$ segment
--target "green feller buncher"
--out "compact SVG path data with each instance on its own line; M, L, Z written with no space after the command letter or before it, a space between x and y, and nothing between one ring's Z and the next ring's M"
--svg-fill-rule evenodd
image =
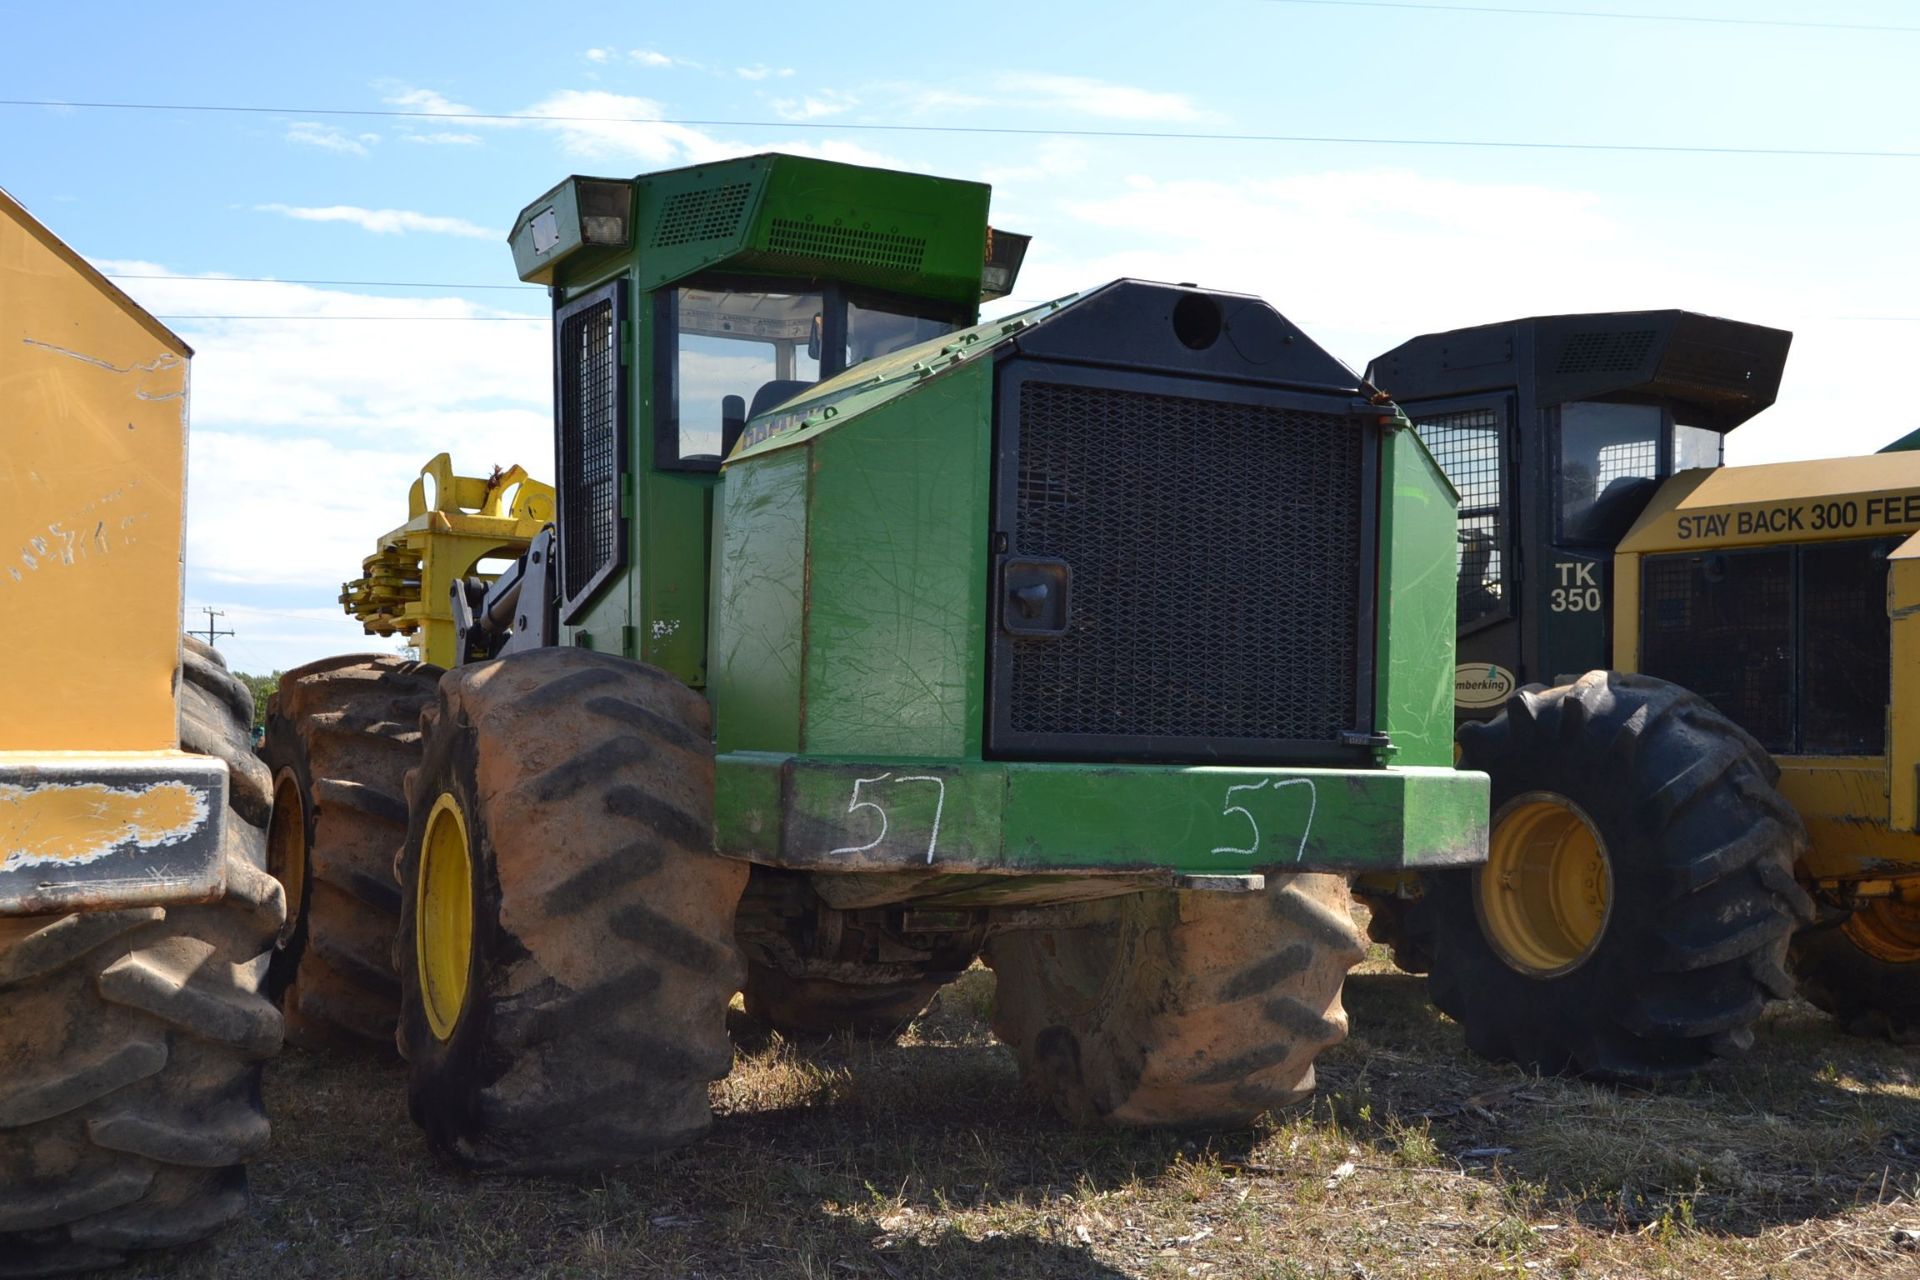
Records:
M979 304L1009 292L1027 241L989 228L985 185L766 154L625 180L572 177L525 207L510 236L520 278L548 286L554 306L556 520L497 581L455 586L459 663L438 678L406 789L395 956L413 1112L436 1149L470 1165L534 1172L598 1167L693 1138L710 1124L707 1085L731 1066L725 1011L738 991L755 1018L794 1031L897 1029L978 956L998 975L995 1026L1035 1091L1073 1119L1143 1125L1239 1123L1311 1090L1315 1055L1346 1032L1339 990L1362 949L1349 913L1349 875L1476 863L1485 855L1486 779L1451 767L1454 493L1401 413L1268 305L1252 297L1128 280L983 324Z

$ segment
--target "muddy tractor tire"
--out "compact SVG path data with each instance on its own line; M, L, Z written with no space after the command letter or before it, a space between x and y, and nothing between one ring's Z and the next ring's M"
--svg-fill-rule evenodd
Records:
M261 990L271 947L285 915L281 887L264 869L270 781L250 750L251 696L207 645L187 640L181 691L183 748L222 759L229 768L225 897L210 905L134 908L0 920L0 1277L55 1275L116 1265L145 1250L190 1244L243 1213L247 1200L244 1164L264 1151L269 1133L260 1093L262 1063L281 1043L281 1018Z
M1695 694L1650 677L1595 671L1566 687L1520 690L1493 720L1461 728L1461 766L1491 775L1490 861L1484 867L1424 877L1435 933L1429 991L1436 1006L1460 1023L1475 1053L1540 1071L1629 1081L1681 1076L1751 1047L1753 1025L1766 1001L1793 993L1784 966L1789 938L1813 911L1792 870L1807 844L1799 817L1773 787L1778 770L1757 742Z
M1857 910L1843 920L1807 929L1795 936L1789 954L1789 965L1804 999L1836 1017L1850 1034L1886 1038L1898 1044L1920 1044L1920 907L1882 899Z
M394 958L401 975L400 1045L411 1066L410 1107L434 1151L464 1166L522 1173L572 1172L608 1167L693 1140L711 1125L707 1086L731 1068L726 1012L745 975L733 923L749 868L712 852L713 761L706 702L670 675L637 663L576 648L536 649L455 670L443 677L425 721L423 763L406 779L410 818L398 868L403 900Z
M289 905L288 920L269 975L269 992L283 1007L289 1041L311 1047L352 1044L392 1050L400 989L391 959L400 903L392 867L406 828L404 773L419 762L419 716L431 698L440 669L389 655L352 655L325 659L284 673L270 705L261 755L272 772L276 807L269 842L269 868L281 880Z
M1002 933L989 939L983 956L998 978L993 1030L1014 1051L1029 1090L1074 1123L1134 1126L1235 1126L1310 1095L1314 1087L1314 1059L1346 1035L1347 1019L1339 997L1346 974L1364 955L1344 877L1328 874L1270 876L1264 892L1239 894L1153 890L1064 908L1057 927Z

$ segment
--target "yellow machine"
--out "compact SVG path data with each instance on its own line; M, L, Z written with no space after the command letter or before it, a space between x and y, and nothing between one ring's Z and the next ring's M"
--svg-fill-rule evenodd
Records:
M1920 1037L1920 454L1908 453L1723 468L1725 437L1775 403L1793 335L1765 325L1677 310L1536 315L1413 338L1374 360L1369 380L1392 392L1461 494L1454 710L1461 765L1490 775L1492 811L1486 866L1368 885L1374 933L1407 969L1427 973L1429 994L1477 1053L1532 1069L1631 1079L1679 1076L1747 1049L1766 1001L1799 992L1860 1031Z
M23 624L10 636L0 678L0 1270L39 1275L112 1264L139 1249L186 1242L212 1230L245 1209L244 1163L265 1147L268 1126L259 1101L259 1063L280 1045L281 1020L259 990L265 959L285 917L281 889L263 869L270 796L265 772L248 750L252 698L212 649L180 637L189 349L2 192L0 199L0 599Z
M409 491L407 522L380 537L377 552L363 561L363 576L343 585L340 603L372 635L418 637L417 647L424 660L445 668L455 664L457 639L452 601L452 588L473 575L484 560L517 558L555 514L555 493L551 486L531 479L518 464L484 478L454 475L449 454L440 453L425 466Z
M456 476L448 453L428 461L410 487L407 521L381 536L360 577L343 585L339 601L370 635L410 637L424 663L391 654L354 654L322 659L283 674L268 710L262 754L274 777L275 819L269 840L269 866L286 888L290 907L287 940L273 958L267 989L283 1011L289 1040L307 1046L347 1044L392 1051L400 985L392 960L398 901L392 885L393 856L405 833L404 775L418 762L418 724L442 670L459 661L461 609L494 579L488 564L519 558L555 515L555 491L515 466L482 477Z
M1905 1036L1920 1022L1920 454L1903 452L1682 473L1661 488L1618 546L1613 567L1616 668L1659 676L1699 692L1759 739L1780 769L1778 789L1800 814L1810 841L1797 872L1840 922L1799 935L1792 962L1806 995L1850 1020Z

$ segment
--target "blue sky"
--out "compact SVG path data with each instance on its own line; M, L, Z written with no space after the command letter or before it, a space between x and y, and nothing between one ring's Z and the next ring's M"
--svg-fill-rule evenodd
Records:
M261 107L248 113L0 107L0 184L103 269L131 276L122 286L195 346L187 603L226 609L224 649L250 671L373 646L332 602L380 531L402 520L408 480L441 447L469 474L517 461L550 475L548 363L542 293L515 285L504 233L519 207L570 172L626 175L718 156L777 148L992 181L996 224L1036 235L1019 297L1041 299L1129 273L1260 293L1354 365L1418 332L1537 312L1678 306L1784 326L1797 334L1780 404L1730 438L1730 461L1751 462L1870 450L1920 424L1905 378L1920 331L1920 248L1913 233L1920 160L863 131L868 124L1920 152L1910 70L1920 52L1920 7L1897 0L1498 0L1507 6L1911 27L1860 31L1235 0L926 6L606 4L50 5L0 0L0 98ZM326 115L320 109L612 117L592 122ZM460 287L252 284L204 277L427 283Z

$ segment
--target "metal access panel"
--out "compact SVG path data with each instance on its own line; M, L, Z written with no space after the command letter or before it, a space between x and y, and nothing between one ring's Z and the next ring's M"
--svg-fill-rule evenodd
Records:
M1365 763L1355 726L1371 725L1375 511L1378 435L1355 420L1350 399L1276 388L1099 368L1028 357L1010 360L998 371L995 527L1005 536L996 556L988 753L1008 758L1265 762Z
M560 533L560 593L562 622L571 622L602 585L626 564L627 542L621 496L628 468L628 374L621 350L627 315L624 281L617 280L560 308L555 317L555 402L558 524Z
M0 191L0 493L0 599L14 624L8 631L4 685L0 685L0 753L158 751L177 745L182 548L188 424L189 348L16 203Z

